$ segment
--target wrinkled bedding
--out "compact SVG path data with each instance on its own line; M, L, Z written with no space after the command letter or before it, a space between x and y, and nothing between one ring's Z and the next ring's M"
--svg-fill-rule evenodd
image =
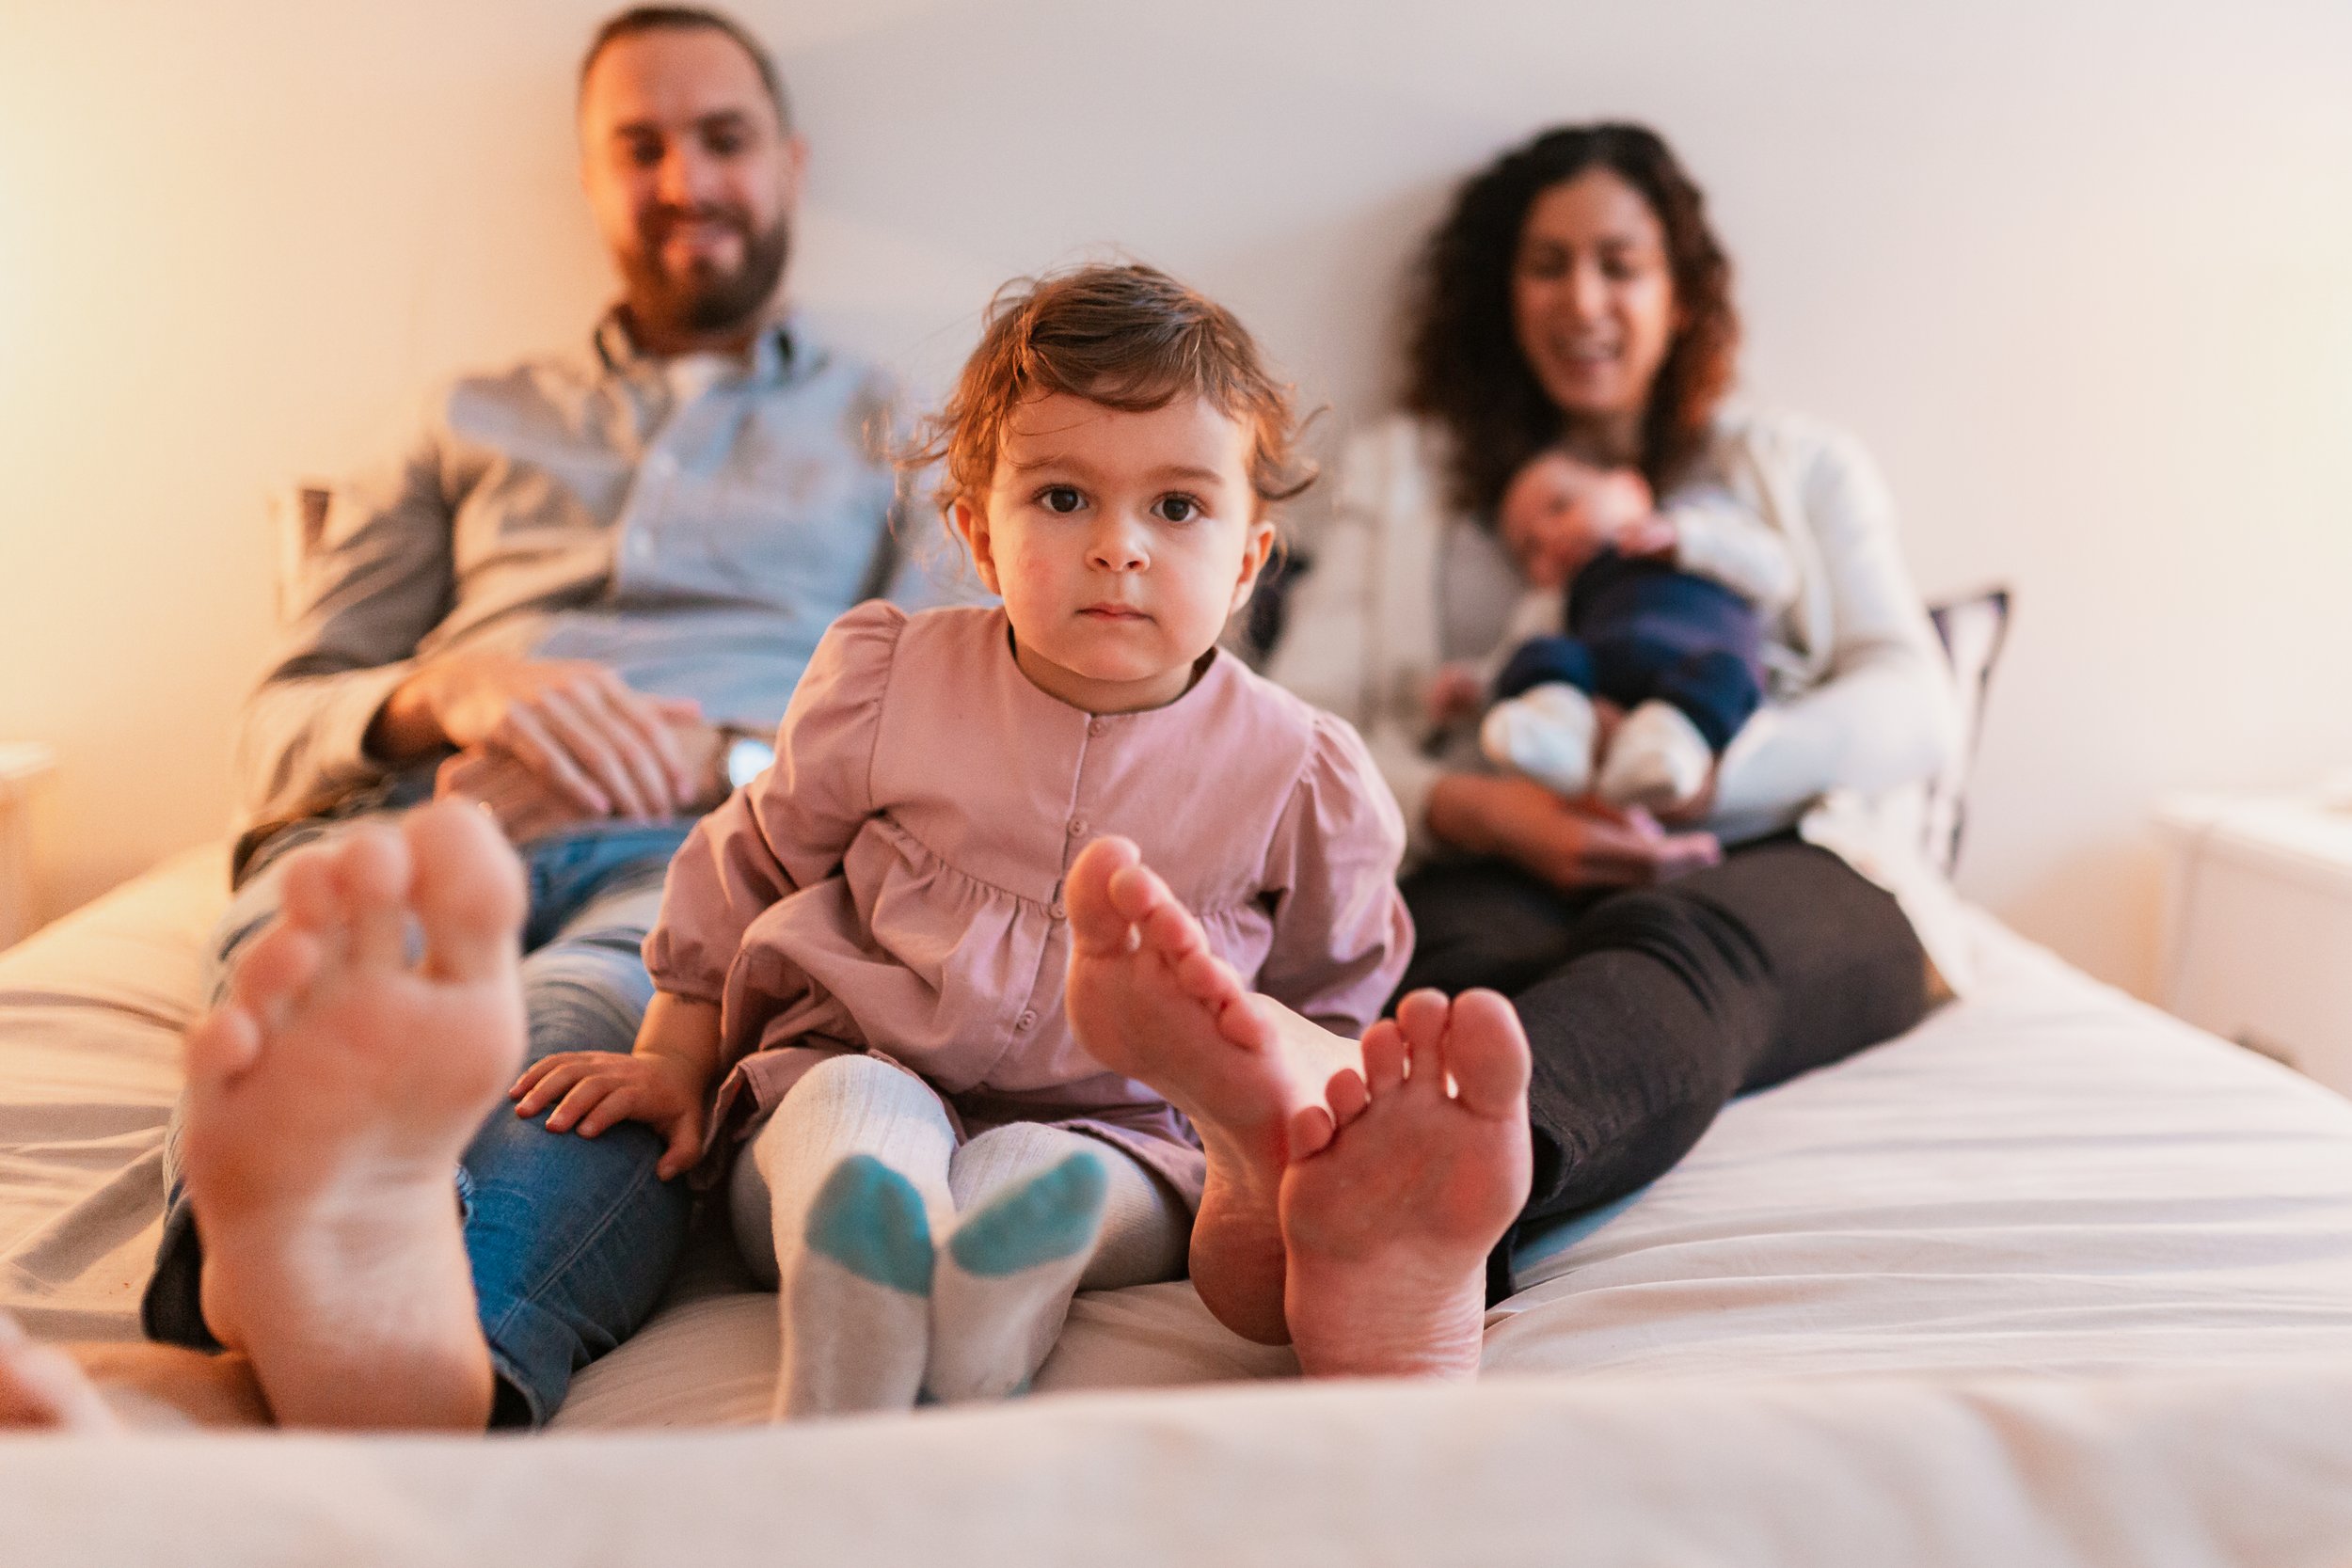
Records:
M2352 1561L2352 1102L2107 990L1978 916L1979 990L1894 1043L1729 1107L1690 1157L1645 1194L1537 1237L1520 1253L1517 1294L1489 1315L1486 1381L1474 1389L1298 1386L1292 1358L1221 1331L1181 1283L1083 1296L1032 1397L1009 1406L734 1434L648 1431L756 1422L775 1364L773 1299L750 1291L722 1235L705 1234L656 1323L580 1377L553 1440L479 1443L309 1438L239 1441L212 1438L0 1443L0 1513L25 1562L172 1549L175 1560L509 1560L518 1551L624 1562L675 1550L699 1561L896 1560L1199 1561L1251 1542L1299 1561L1492 1561L1565 1551L1584 1561ZM184 855L0 958L0 1304L41 1338L131 1338L159 1209L161 1133L176 1086L176 1032L197 1006L202 940L224 897L220 853ZM562 1494L560 1518L518 1500Z

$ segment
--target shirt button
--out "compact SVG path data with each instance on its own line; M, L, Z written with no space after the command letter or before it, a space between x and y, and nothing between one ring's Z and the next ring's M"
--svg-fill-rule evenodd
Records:
M1073 839L1083 837L1086 833L1089 826L1087 820L1081 816L1072 818L1067 827L1067 835Z
M645 464L646 469L657 478L667 479L676 473L677 464L675 458L666 452L657 452L648 457Z
M1066 906L1060 901L1057 900L1050 907L1050 914L1052 919L1057 922L1064 921L1067 917Z
M627 553L630 559L641 562L650 560L654 553L655 546L653 539L646 533L640 531L631 533L627 542Z
M1034 1010L1025 1010L1019 1017L1017 1021L1017 1029L1021 1031L1027 1031L1035 1025L1037 1016Z
M1099 717L1090 720L1088 728L1089 735L1098 736L1104 734L1108 727L1107 721Z

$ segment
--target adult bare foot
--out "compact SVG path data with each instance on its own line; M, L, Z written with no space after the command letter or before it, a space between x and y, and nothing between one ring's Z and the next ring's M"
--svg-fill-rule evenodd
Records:
M113 1432L120 1426L99 1391L67 1352L29 1340L14 1319L0 1312L0 1432L32 1429L90 1433Z
M1073 938L1066 1003L1074 1035L1104 1065L1149 1085L1186 1114L1200 1134L1208 1161L1206 1185L1190 1243L1190 1270L1196 1289L1214 1315L1233 1331L1261 1343L1281 1343L1290 1337L1281 1301L1285 1268L1278 1208L1289 1121L1302 1108L1318 1103L1332 1074L1359 1065L1356 1044L1246 989L1232 968L1211 951L1200 927L1125 838L1105 838L1088 845L1073 863L1063 891Z
M1532 1167L1526 1098L1531 1056L1510 1003L1493 991L1471 990L1452 1001L1426 990L1405 997L1394 1019L1376 1023L1362 1041L1363 1076L1335 1075L1325 1105L1305 1107L1294 1118L1279 1208L1288 1258L1286 1296L1292 1338L1303 1370L1311 1375L1475 1375L1480 1358L1486 1256L1526 1202Z
M399 828L361 828L287 864L282 917L246 951L225 1002L188 1032L184 1176L206 1252L201 1299L206 1321L224 1344L246 1354L276 1419L291 1426L482 1429L491 1409L492 1373L477 1314L452 1180L461 1151L519 1069L525 1037L516 964L524 901L519 866L485 813L450 802L413 811ZM421 961L408 958L412 926L422 935Z

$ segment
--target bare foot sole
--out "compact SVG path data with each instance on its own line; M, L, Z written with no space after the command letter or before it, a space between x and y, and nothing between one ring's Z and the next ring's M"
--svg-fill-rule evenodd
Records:
M1308 1375L1474 1377L1480 1360L1486 1257L1526 1201L1532 1168L1526 1099L1531 1057L1510 1003L1493 991L1471 990L1452 1001L1427 990L1413 993L1364 1037L1362 1078L1335 1075L1324 1104L1303 1108L1293 1120L1294 1159L1281 1186L1280 1213L1288 1258L1286 1298L1293 1341Z
M40 1430L77 1433L102 1433L119 1430L119 1424L98 1389L68 1353L55 1347L32 1342L13 1318L0 1312L0 1432Z
M518 863L485 815L459 804L413 811L399 827L362 828L288 863L282 914L240 960L228 999L188 1032L185 1179L206 1253L202 1290L204 1318L223 1343L246 1354L274 1417L284 1425L480 1430L489 1414L493 1377L478 1321L452 1180L460 1153L519 1069L525 1040L516 963L524 900ZM421 935L421 961L409 958L412 927Z
M1283 1250L1277 1209L1289 1125L1295 1113L1320 1100L1325 1082L1360 1061L1355 1044L1245 989L1235 972L1210 950L1203 931L1126 839L1107 838L1089 844L1073 863L1064 889L1073 940L1066 999L1073 1034L1104 1065L1150 1086L1185 1113L1200 1134L1209 1160L1206 1186L1191 1241L1190 1268L1196 1288L1216 1317L1234 1331L1263 1343L1282 1343L1289 1336L1282 1307Z

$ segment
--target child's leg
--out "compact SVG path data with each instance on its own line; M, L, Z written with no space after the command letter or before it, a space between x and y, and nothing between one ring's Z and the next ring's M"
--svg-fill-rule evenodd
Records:
M936 1092L913 1075L872 1057L846 1055L821 1062L796 1084L739 1157L729 1195L737 1236L755 1273L778 1284L782 1352L775 1414L779 1419L912 1406L919 1390L929 1350L934 1235L953 1212L946 1174L955 1135Z
M1017 1123L989 1131L955 1152L948 1179L961 1216L939 1254L934 1281L929 1391L942 1401L1005 1397L1025 1386L1058 1337L1073 1292L1182 1277L1191 1217L1177 1196L1133 1157L1106 1142L1041 1123Z

